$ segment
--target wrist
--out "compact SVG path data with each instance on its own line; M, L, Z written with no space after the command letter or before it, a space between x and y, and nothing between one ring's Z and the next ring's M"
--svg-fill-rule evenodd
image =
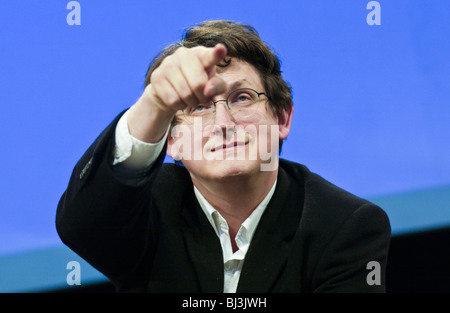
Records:
M177 111L169 110L151 100L146 90L137 102L130 108L128 116L128 125L129 133L138 140L149 143L155 143L161 140L164 136Z

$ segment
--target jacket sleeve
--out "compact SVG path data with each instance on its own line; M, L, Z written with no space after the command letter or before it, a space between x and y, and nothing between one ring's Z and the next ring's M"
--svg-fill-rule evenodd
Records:
M355 293L362 292L366 293L377 292L385 292L385 277L386 267L390 238L390 224L387 216L383 210L374 204L368 203L354 211L338 230L331 240L325 248L315 270L313 284L315 287L315 292L351 292Z
M145 283L148 276L146 272L151 266L156 237L158 230L155 221L156 213L151 210L151 192L152 184L165 157L165 148L153 165L132 182L121 177L119 173L113 170L112 163L115 127L121 116L123 111L102 133L89 148L76 165L74 169L67 188L59 201L56 217L56 229L62 241L70 248L106 276L111 279L118 289L145 289Z

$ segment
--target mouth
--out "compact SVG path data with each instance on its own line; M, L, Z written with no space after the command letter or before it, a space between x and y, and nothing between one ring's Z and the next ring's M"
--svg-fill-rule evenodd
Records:
M216 146L211 149L211 152L221 151L232 150L237 149L241 147L245 147L248 143L248 141L244 141L246 142L232 142Z

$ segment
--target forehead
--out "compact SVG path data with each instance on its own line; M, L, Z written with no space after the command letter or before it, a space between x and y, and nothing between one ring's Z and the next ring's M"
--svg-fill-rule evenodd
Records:
M216 73L223 79L224 79L227 85L227 90L221 95L216 96L216 98L225 98L227 94L234 90L241 88L251 88L256 90L259 92L264 91L262 81L259 73L254 66L249 63L236 58L231 58L231 62L226 66L216 66ZM181 110L176 113L178 116L182 114Z
M221 67L217 66L216 69L217 75L224 79L227 84L227 91L239 88L246 87L251 87L261 92L262 85L261 78L258 72L254 66L244 61L238 59L232 58L230 64L225 67Z

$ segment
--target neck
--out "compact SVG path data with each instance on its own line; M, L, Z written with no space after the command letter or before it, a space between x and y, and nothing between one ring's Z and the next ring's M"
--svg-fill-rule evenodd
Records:
M230 178L225 181L203 181L192 177L193 183L207 201L224 217L232 231L237 231L241 225L250 215L266 196L272 187L277 177L278 170L273 171L260 172L257 178L253 176L247 177L242 176Z

